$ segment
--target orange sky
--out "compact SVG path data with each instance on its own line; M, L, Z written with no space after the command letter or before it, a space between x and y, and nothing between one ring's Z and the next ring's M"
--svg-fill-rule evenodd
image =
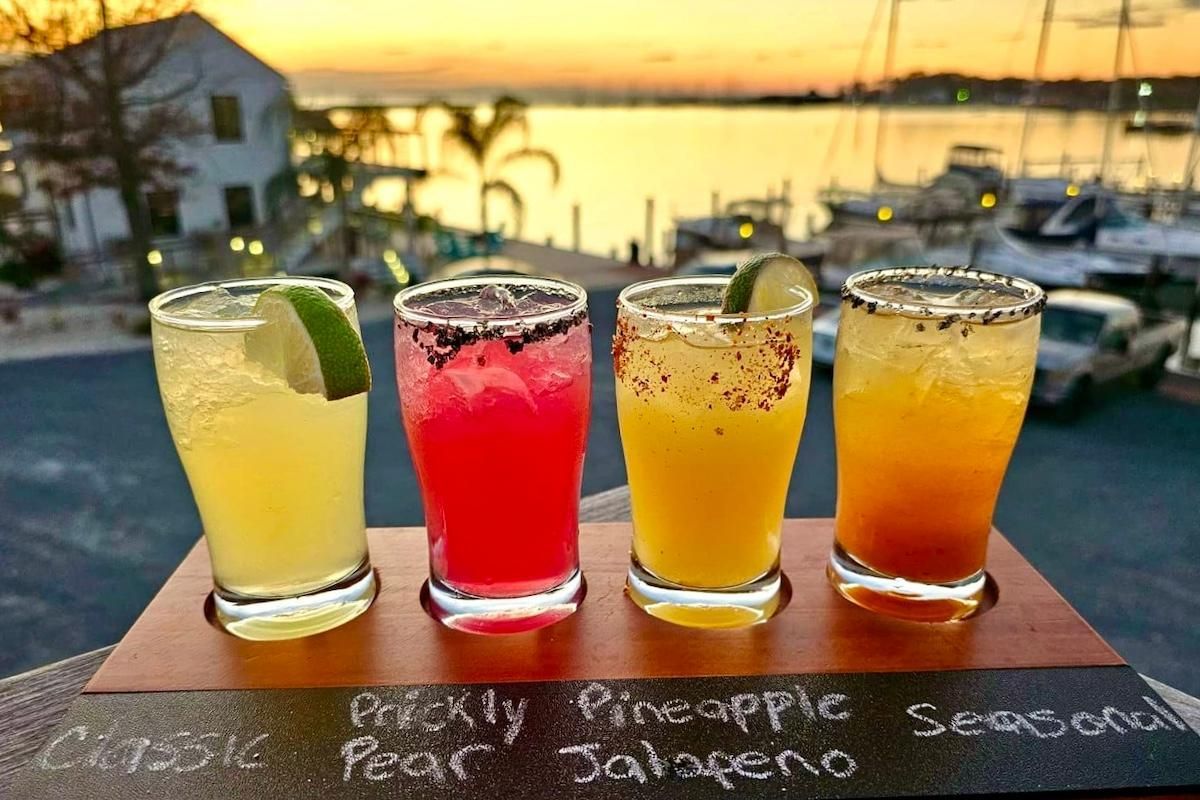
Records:
M544 0L201 0L200 10L267 61L292 76L299 94L396 94L465 89L581 87L601 91L794 91L835 86L851 80L877 0L603 0L597 3ZM900 4L897 72L953 70L991 76L1030 73L1044 0L906 0ZM1200 0L1134 0L1134 55L1125 70L1142 74L1200 73L1194 44L1200 40ZM1111 75L1118 0L1058 0L1047 63L1048 77ZM883 61L882 23L864 73L868 79L878 76Z

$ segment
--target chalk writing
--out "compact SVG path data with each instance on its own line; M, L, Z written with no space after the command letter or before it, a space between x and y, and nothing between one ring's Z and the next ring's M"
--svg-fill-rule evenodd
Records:
M189 773L208 768L235 769L259 769L267 766L262 748L270 734L264 733L248 736L210 732L181 731L162 737L133 736L123 737L119 732L119 722L113 721L103 731L88 725L76 725L55 736L42 751L34 762L39 769L50 771L90 769L131 774L140 771L155 773Z
M187 797L193 800L489 800L496 798L619 800L685 796L692 800L927 796L1025 794L1059 791L1131 792L1162 787L1173 791L1200 788L1200 738L1127 667L970 670L948 673L779 675L462 685L84 695L32 762L13 794L14 800L123 800L129 797Z
M987 734L1010 734L1025 735L1039 739L1051 739L1070 734L1092 737L1111 733L1121 735L1136 731L1188 730L1186 725L1158 702L1145 695L1142 699L1149 708L1121 710L1111 704L1096 711L1057 712L1048 708L1029 711L996 710L987 712L959 711L946 718L933 703L924 702L911 705L905 710L908 715L922 724L911 732L918 737L934 737L949 733L961 736L977 736Z
M779 776L785 778L804 777L848 779L858 770L858 763L847 753L834 749L806 758L792 749L785 749L772 756L760 751L751 750L733 754L718 749L699 755L683 751L662 754L648 741L640 740L641 753L606 754L598 742L561 747L558 755L574 758L572 780L576 783L590 783L598 779L631 780L641 784L671 778L687 780L706 777L727 791L736 788L736 778L764 781Z
M798 686L793 690L777 689L751 693L741 693L721 698L692 701L676 698L663 701L633 700L630 691L615 693L603 683L591 682L579 692L574 704L587 722L599 721L617 729L632 725L660 723L683 725L697 720L732 724L745 733L750 733L753 724L767 725L772 732L781 732L791 721L843 721L851 718L847 695L839 693L828 693L811 696L806 690Z
M400 702L387 702L378 694L368 691L358 693L350 702L350 723L355 728L376 728L417 729L429 732L438 732L448 728L456 728L464 732L475 731L477 718L487 725L502 726L504 745L512 745L520 734L528 704L528 698L498 698L496 690L490 688L482 692L463 691L455 693L445 693L416 688L405 692Z
M348 782L357 775L374 782L387 780L400 776L425 779L438 784L446 783L450 779L466 782L471 776L468 770L468 761L479 761L480 754L493 752L495 748L491 745L475 743L457 749L447 757L443 758L430 751L407 753L380 751L380 741L369 735L356 738L342 745L341 754L344 762L342 780Z

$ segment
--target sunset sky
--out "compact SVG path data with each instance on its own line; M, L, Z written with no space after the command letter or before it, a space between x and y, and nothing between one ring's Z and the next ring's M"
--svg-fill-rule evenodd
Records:
M569 88L597 91L795 91L830 88L851 81L878 0L503 0L200 0L200 9L234 37L292 78L299 95L390 96L509 88L531 92ZM901 3L896 72L953 70L983 75L1030 74L1044 0L906 0ZM1198 73L1200 69L1195 43L1200 40L1200 0L1134 0L1133 54L1125 70L1142 74ZM1119 0L1058 0L1047 63L1048 77L1111 76ZM882 64L886 5L863 76L877 78Z

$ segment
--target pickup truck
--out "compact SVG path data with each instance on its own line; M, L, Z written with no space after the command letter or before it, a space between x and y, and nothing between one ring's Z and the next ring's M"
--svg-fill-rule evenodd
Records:
M1101 292L1078 290L1049 291L1043 318L1032 397L1033 403L1052 407L1062 419L1074 419L1085 409L1096 386L1130 375L1135 376L1143 387L1153 387L1163 376L1166 362L1179 346L1185 327L1184 320L1148 314L1130 300Z

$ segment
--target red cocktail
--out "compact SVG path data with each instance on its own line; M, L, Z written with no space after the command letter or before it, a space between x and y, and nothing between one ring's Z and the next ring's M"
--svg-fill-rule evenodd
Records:
M422 494L430 547L429 607L451 627L488 632L524 630L558 620L574 611L583 593L578 558L578 507L590 403L590 338L585 293L579 286L559 281L518 276L437 281L408 289L396 296L396 371L403 419Z

